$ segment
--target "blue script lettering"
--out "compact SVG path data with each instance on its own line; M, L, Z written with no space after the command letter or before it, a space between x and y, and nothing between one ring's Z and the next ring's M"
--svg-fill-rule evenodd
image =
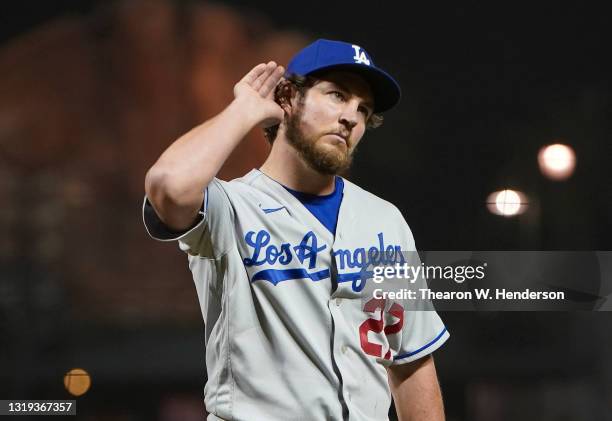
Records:
M370 266L389 265L396 263L404 264L405 260L400 245L385 245L383 232L377 234L378 240L378 246L356 248L352 250L344 249L332 250L331 255L332 259L336 259L338 270L338 283L351 282L352 289L357 292L362 291L368 280L374 276ZM256 231L249 231L245 236L245 243L253 249L251 256L243 259L245 266L273 265L277 263L286 267L292 260L294 253L301 265L311 269L316 267L318 254L327 248L326 244L319 245L319 240L312 230L307 232L298 245L283 242L280 246L271 244L271 234L265 230ZM292 279L309 279L316 281L330 277L330 270L326 269L315 272L308 272L305 268L299 266L288 269L265 269L253 274L252 281L267 280L275 285L280 282ZM357 269L357 271L346 271L346 269Z
M324 245L320 247L317 247L317 243L318 243L316 235L310 230L303 238L300 244L294 247L294 250L297 256L300 261L300 263L304 263L305 259L309 259L309 269L313 269L316 265L316 261L317 253L323 250L328 246Z
M254 249L251 258L243 258L243 263L247 266L258 266L266 263L271 264L275 264L277 260L283 265L287 264L293 259L290 250L290 244L286 243L281 245L280 249L274 245L268 246L271 237L269 233L264 230L260 230L256 235L254 231L248 232L245 236L246 243ZM265 252L265 258L258 260L263 248L267 246Z
M374 246L369 248L367 254L365 248L355 248L351 256L350 250L342 249L334 250L332 256L337 259L338 269L353 268L358 268L362 269L370 265L383 265L396 263L399 257L403 265L404 258L401 252L401 246L397 245L391 245L385 246L383 232L377 234L379 242L379 247L377 248Z

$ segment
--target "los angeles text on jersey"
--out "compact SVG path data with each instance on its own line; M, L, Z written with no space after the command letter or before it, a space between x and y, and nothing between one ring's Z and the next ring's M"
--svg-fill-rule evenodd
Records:
M374 298L381 299L404 300L474 300L488 300L492 299L499 300L565 300L565 293L561 291L532 291L528 288L520 291L512 291L505 289L495 289L493 293L490 289L476 289L472 291L433 291L430 289L422 288L417 290L407 289L403 289L396 291L385 291L381 289L374 289L373 294Z
M295 244L285 241L275 241L270 233L266 230L248 231L244 238L245 243L249 249L249 257L243 258L243 262L246 267L260 267L251 276L251 282L262 280L268 281L275 285L283 281L301 279L310 279L314 281L319 281L330 277L330 264L324 269L316 269L320 266L321 254L328 253L335 261L338 272L338 283L351 282L352 289L357 292L363 290L367 280L373 278L373 272L366 269L370 266L381 265L405 264L405 260L401 246L397 244L387 244L384 237L384 233L380 232L370 246L351 249L341 249L331 250L313 231L309 231Z

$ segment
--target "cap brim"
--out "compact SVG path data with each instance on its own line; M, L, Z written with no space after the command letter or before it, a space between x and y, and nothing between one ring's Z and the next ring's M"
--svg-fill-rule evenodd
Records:
M323 72L331 70L345 70L356 73L363 77L370 86L372 90L374 98L374 112L383 112L388 110L395 106L399 101L401 97L401 90L398 83L386 72L378 68L355 63L345 63L341 64L336 64L320 68L310 73L314 75Z

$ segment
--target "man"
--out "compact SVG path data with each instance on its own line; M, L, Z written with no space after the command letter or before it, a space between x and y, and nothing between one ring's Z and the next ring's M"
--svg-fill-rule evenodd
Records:
M375 66L370 56L358 45L320 39L297 53L286 70L273 62L257 65L234 87L235 99L220 113L175 141L147 173L144 218L149 233L159 240L176 240L188 255L205 322L207 380L204 399L212 420L386 420L393 393L400 420L442 420L444 416L432 354L449 336L435 311L405 311L401 306L366 296L367 275L363 273L368 264L401 262L401 251L415 250L413 237L398 209L335 174L349 167L354 151L368 126L380 124L380 113L396 105L401 90L391 76ZM227 183L214 177L232 151L253 127L264 126L272 151L263 165L242 178Z

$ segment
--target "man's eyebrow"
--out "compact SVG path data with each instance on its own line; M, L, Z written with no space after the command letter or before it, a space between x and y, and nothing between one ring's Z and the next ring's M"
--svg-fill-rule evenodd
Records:
M327 81L330 83L337 86L337 87L346 92L351 92L343 83L335 81ZM369 101L365 100L361 104L367 107L371 109L369 110L373 110L373 103Z
M343 83L336 81L327 81L330 83L337 86L338 87L342 90L346 92L350 92L348 88Z

